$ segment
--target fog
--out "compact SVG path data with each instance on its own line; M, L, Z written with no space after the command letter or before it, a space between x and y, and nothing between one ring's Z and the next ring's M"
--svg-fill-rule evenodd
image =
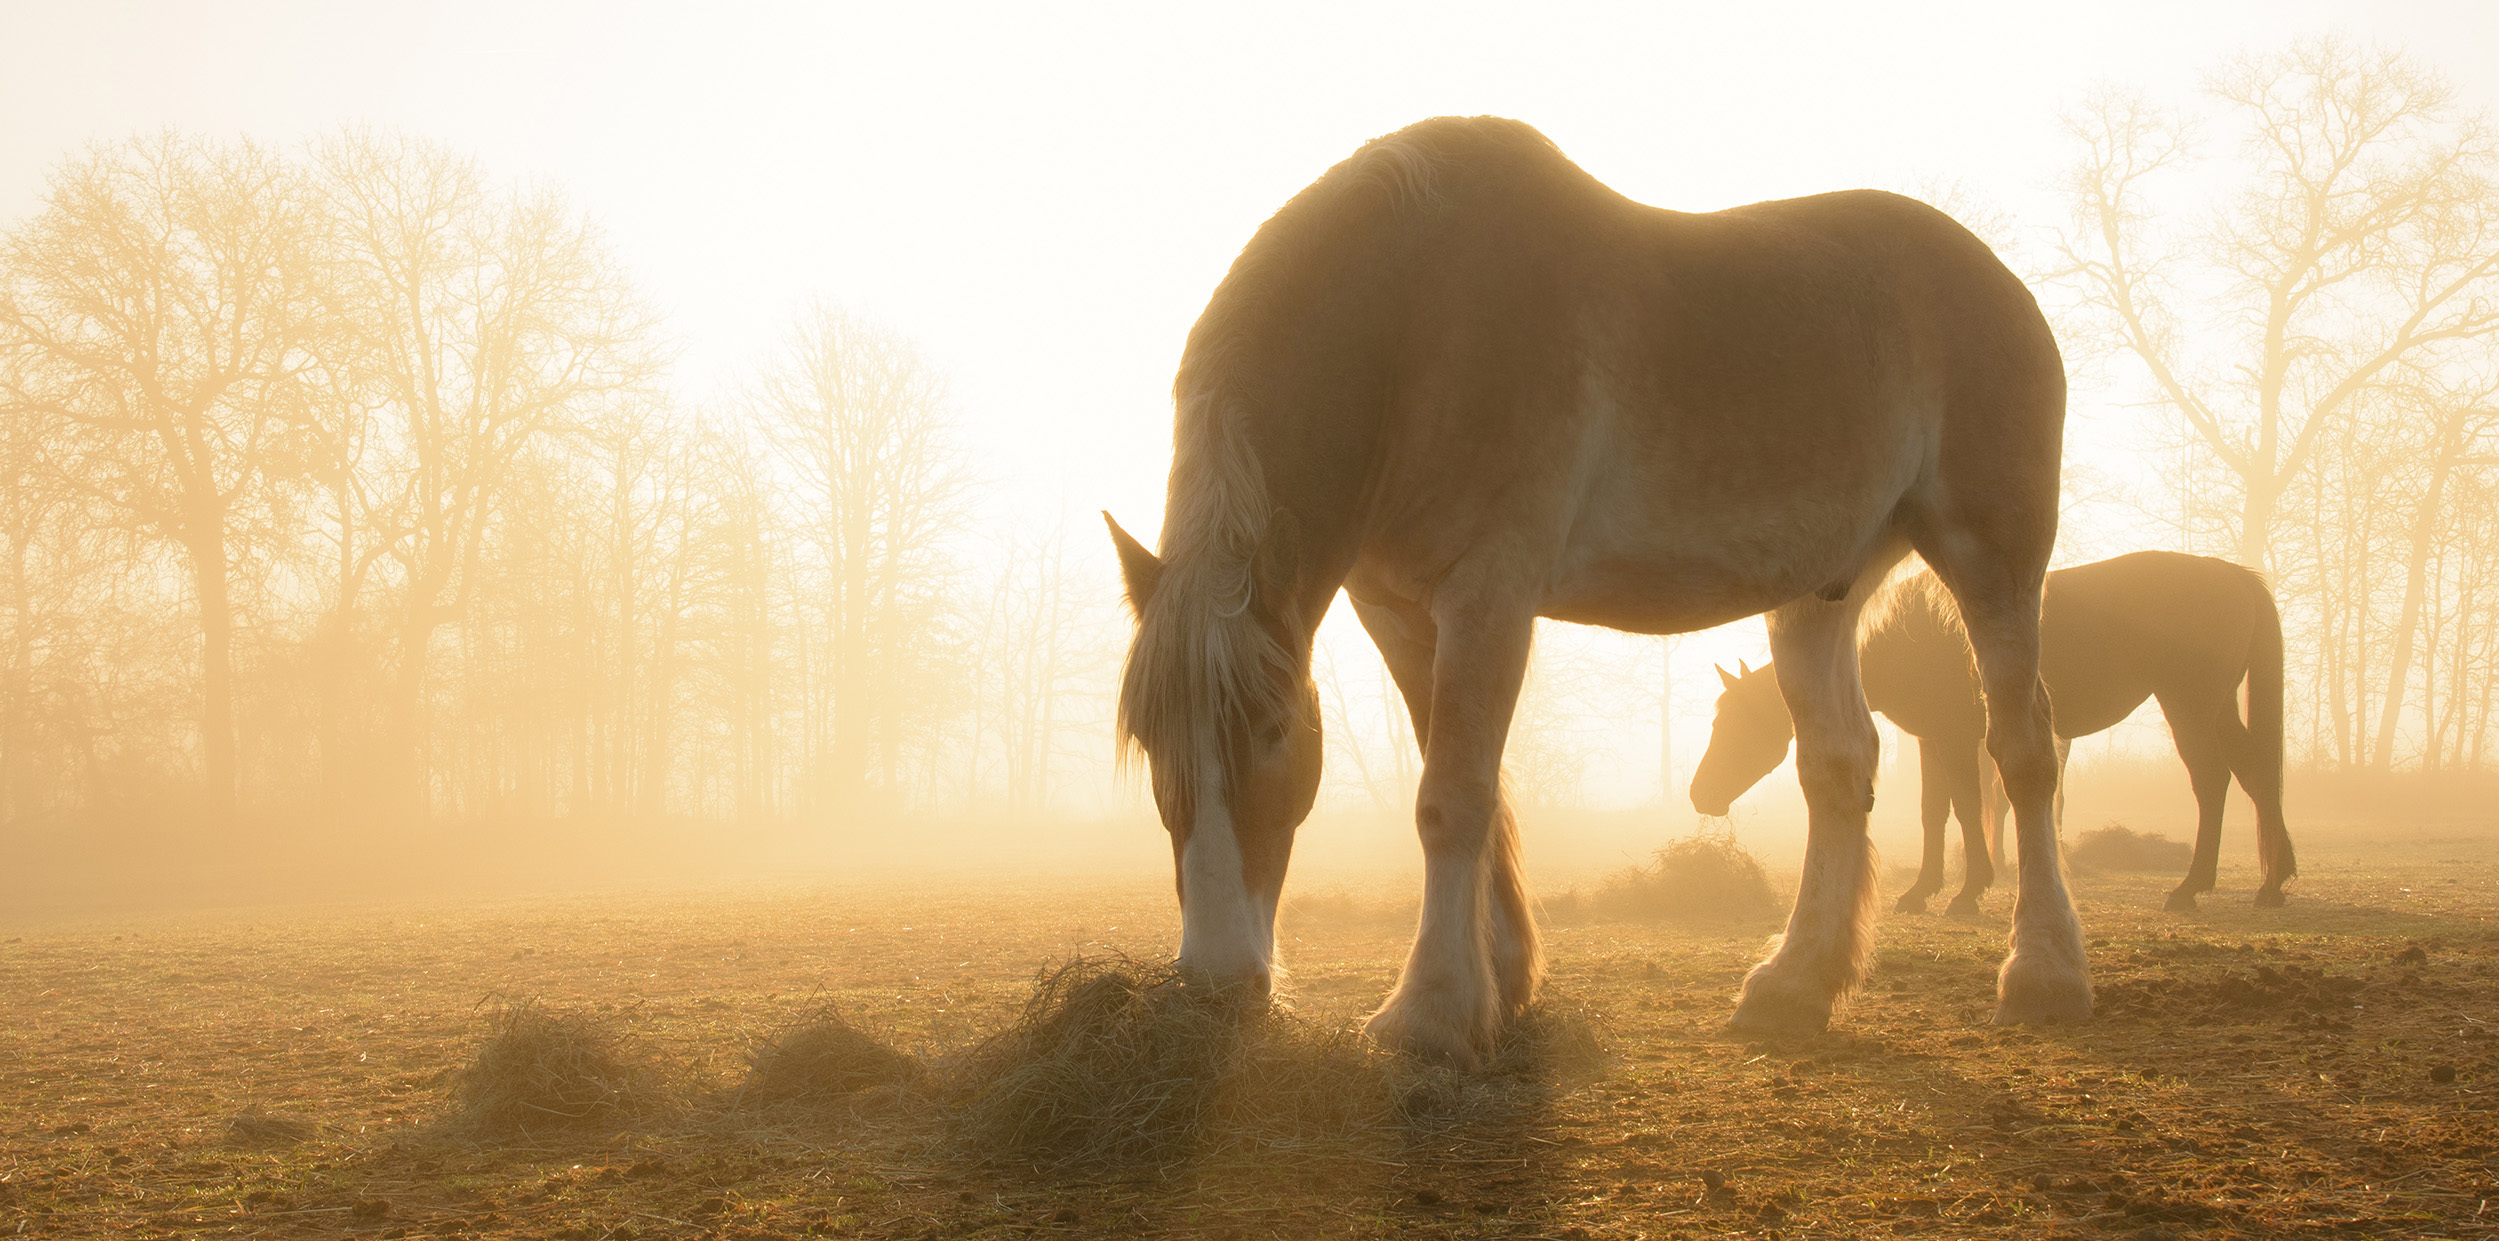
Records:
M1692 210L1864 185L1935 200L1993 244L2051 311L2073 380L2061 567L2156 546L2228 558L2267 572L2285 617L2293 827L2441 818L2477 804L2493 762L2499 631L2499 17L2483 5L2114 5L2014 16L1985 5L1779 13L1588 5L1536 16L1496 8L1002 11L757 6L723 16L664 6L19 6L0 68L0 849L0 919L181 904L894 875L1169 877L1169 854L1140 782L1115 766L1110 702L1128 627L1097 509L1153 531L1170 456L1170 377L1189 323L1258 222L1360 142L1430 114L1503 113L1534 123L1592 174L1641 201ZM1509 753L1532 865L1553 886L1586 881L1700 825L1683 789L1708 739L1718 668L1767 658L1759 620L1667 640L1548 625ZM1377 657L1340 604L1313 666L1328 727L1328 776L1296 861L1307 883L1365 883L1412 870L1413 738ZM2183 835L2194 809L2156 709L2076 745L2069 828L2116 820ZM1876 838L1895 860L1915 855L1916 744L1887 726ZM1802 804L1784 768L1740 803L1732 828L1776 861L1801 849Z

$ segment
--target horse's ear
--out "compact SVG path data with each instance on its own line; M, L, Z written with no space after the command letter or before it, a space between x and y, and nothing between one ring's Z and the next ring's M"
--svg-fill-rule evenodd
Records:
M1163 567L1158 558L1124 530L1105 510L1103 516L1118 554L1127 597L1132 613L1141 616L1159 581Z
M1739 659L1738 678L1749 677L1755 671L1748 667L1746 661Z
M1279 508L1273 514L1255 555L1252 568L1257 595L1271 611L1279 612L1283 603L1293 596L1300 568L1300 554L1298 521L1290 510Z
M1721 666L1714 665L1714 669L1721 679L1723 687L1728 690L1733 690L1737 686L1739 677L1730 673Z

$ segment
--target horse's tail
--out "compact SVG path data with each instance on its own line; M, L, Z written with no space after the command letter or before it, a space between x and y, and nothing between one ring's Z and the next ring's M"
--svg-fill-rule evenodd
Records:
M2257 805L2259 824L2259 857L2268 885L2297 874L2295 856L2282 809L2284 765L2284 640L2280 616L2272 592L2259 580L2254 583L2257 607L2246 668L2248 749L2247 768L2240 777Z

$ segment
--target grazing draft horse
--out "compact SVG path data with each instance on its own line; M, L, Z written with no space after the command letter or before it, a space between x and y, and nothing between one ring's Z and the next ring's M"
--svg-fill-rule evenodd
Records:
M1527 124L1442 117L1371 142L1300 193L1255 233L1189 335L1175 384L1174 454L1158 555L1111 524L1137 629L1119 693L1120 734L1149 760L1153 793L1173 846L1182 919L1180 966L1192 976L1266 989L1275 968L1274 921L1295 830L1313 803L1323 748L1310 664L1312 632L1342 586L1405 698L1425 757L1416 813L1427 871L1418 932L1400 982L1366 1027L1378 1043L1474 1065L1537 991L1542 962L1499 768L1538 616L1657 634L1696 630L1768 610L1782 689L1795 719L1810 825L1802 884L1785 936L1745 980L1733 1023L1754 1031L1818 1031L1865 971L1876 894L1867 820L1879 742L1858 684L1855 631L1867 595L1914 548L1959 600L1985 684L1991 750L2004 773L2027 856L2053 858L2055 757L2037 650L2041 585L2055 530L2065 387L2061 359L2034 298L1977 238L1932 207L1863 190L1688 215L1634 203L1591 178ZM2092 1005L2080 928L2058 867L2026 865L1996 1012L1999 1022L2083 1019Z
M2283 649L2279 615L2271 592L2256 572L2228 561L2149 550L2047 574L2041 624L2041 672L2053 702L2059 743L2114 727L2149 698L2159 701L2199 805L2197 844L2188 874L2167 900L2169 910L2194 910L2197 894L2214 889L2225 797L2234 775L2256 805L2263 881L2253 904L2277 907L2297 866L2282 807ZM1858 655L1868 705L1920 740L1925 846L1921 875L1899 899L1897 911L1918 913L1942 886L1945 820L1957 812L1965 838L1965 881L1949 912L1970 913L1994 877L1980 804L1984 779L1978 744L1986 724L1969 647L1950 599L1930 573L1889 586L1870 608ZM1725 673L1711 739L1690 788L1696 810L1717 815L1784 759L1793 727L1768 665L1757 670L1740 666L1737 674ZM2239 718L2240 683L2247 687L2247 719Z

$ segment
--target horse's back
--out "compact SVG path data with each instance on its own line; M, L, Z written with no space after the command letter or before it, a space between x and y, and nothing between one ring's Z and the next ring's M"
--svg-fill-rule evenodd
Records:
M1932 206L1878 191L1849 191L1692 214L1640 204L1597 182L1528 125L1494 118L1436 118L1372 142L1297 196L1253 237L1192 334L1179 381L1185 447L1194 406L1239 408L1272 489L1312 527L1357 526L1356 578L1383 594L1423 598L1452 567L1498 543L1513 563L1545 565L1546 614L1631 629L1673 631L1721 623L1830 586L1923 530L1983 525L2041 545L2052 532L2064 382L2052 337L2026 289L1975 236Z
M2078 736L2113 725L2150 695L2215 697L2235 691L2248 666L2256 636L2273 608L2270 591L2256 572L2226 560L2167 551L2144 551L2061 570L2049 576L2042 616L2042 672L2056 704L2060 732Z

